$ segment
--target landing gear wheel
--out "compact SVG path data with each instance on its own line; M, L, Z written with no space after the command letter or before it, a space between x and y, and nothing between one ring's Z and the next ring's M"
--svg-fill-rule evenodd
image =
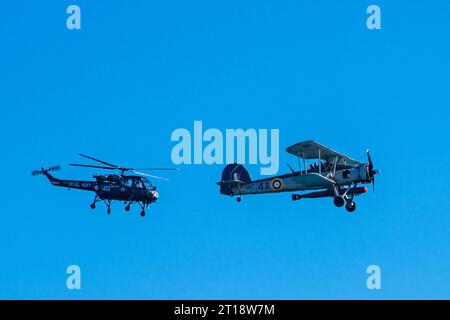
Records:
M130 205L129 204L125 207L125 211L128 211L126 212L130 211Z
M91 209L95 209L96 206L95 203L92 203L90 206Z
M109 207L107 210L107 214L110 215L111 214L111 210Z
M241 197L237 197L236 201L237 199L237 202L241 202L242 198Z
M337 207L341 207L344 206L345 202L345 201L344 197L340 196L335 196L333 201L335 206Z
M147 214L146 213L143 209L140 213L141 217L143 217Z
M345 207L345 209L349 212L354 212L356 209L356 203L354 202L350 202L352 203L347 203Z

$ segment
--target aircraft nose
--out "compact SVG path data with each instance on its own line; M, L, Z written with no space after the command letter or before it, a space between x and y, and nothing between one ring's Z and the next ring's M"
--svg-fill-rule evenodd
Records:
M159 197L159 193L156 191L152 191L152 196L156 199L160 198Z

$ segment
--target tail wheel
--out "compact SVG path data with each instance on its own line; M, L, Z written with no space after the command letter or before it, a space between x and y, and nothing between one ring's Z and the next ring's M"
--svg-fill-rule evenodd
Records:
M354 212L356 209L356 203L354 202L350 202L352 203L347 203L345 207L345 209L349 212Z
M241 197L237 197L236 201L237 199L237 202L241 202L242 200L242 198Z
M91 209L95 209L96 206L95 203L92 203L90 206Z
M140 213L140 216L143 217L144 217L146 213L145 212L143 209Z
M125 211L130 211L130 205L129 204L125 207Z

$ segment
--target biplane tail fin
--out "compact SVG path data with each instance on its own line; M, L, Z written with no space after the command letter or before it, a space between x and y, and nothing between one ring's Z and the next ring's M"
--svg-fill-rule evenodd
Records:
M249 173L243 165L235 163L233 164L228 164L224 169L222 173L222 181L241 181L245 183L247 183L251 182L251 178Z
M240 164L235 163L233 164L229 164L223 169L221 181L217 183L220 187L220 193L228 195L232 194L232 188L234 187L243 185L252 181L249 173L245 167Z

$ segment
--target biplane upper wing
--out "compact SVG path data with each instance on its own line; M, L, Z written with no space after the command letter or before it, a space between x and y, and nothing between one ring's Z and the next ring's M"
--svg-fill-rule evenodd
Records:
M360 162L349 157L341 153L335 151L315 141L311 140L310 141L306 141L295 144L287 148L286 151L291 154L297 156L306 160L311 159L316 159L320 158L326 160L330 162L337 156L339 164L350 165L360 165Z

